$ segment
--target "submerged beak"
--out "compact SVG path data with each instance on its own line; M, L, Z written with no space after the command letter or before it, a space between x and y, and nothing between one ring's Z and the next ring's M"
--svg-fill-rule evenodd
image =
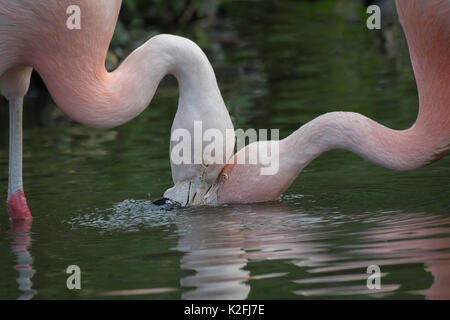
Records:
M217 193L218 185L209 183L199 177L189 180L184 181L178 182L173 187L169 189L164 193L164 197L178 203L184 207L195 205L215 204L217 201Z

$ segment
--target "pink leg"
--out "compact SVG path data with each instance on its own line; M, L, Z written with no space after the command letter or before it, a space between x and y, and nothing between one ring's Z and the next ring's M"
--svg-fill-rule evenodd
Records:
M32 219L31 214L27 204L23 188L22 173L22 129L23 107L23 98L17 98L10 101L10 144L9 167L9 180L8 193L7 208L11 219Z

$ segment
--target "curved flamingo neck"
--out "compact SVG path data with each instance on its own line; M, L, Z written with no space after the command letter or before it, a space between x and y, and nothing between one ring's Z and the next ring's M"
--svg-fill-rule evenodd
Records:
M434 147L448 150L450 146L450 92L449 88L450 78L450 2L445 0L431 0L423 1L397 0L396 4L400 21L407 40L412 66L416 80L419 99L419 110L417 120L413 127L416 133L422 136L434 138Z
M393 170L404 171L413 170L425 166L434 160L443 150L436 146L435 141L436 137L423 135L415 126L406 130L396 130L390 129L358 113L346 112L333 112L322 115L311 121L280 142L280 148L293 151L288 155L297 161L296 170L300 170L310 162L324 152L334 149L344 149L355 153L367 160L376 164Z
M304 126L283 141L289 147L295 146L296 157L303 162L309 162L323 152L335 148L345 149L356 153L368 160L386 168L397 170L413 170L429 164L439 159L450 150L450 91L448 87L450 80L450 21L448 17L450 13L450 5L448 1L437 0L421 1L397 0L397 6L399 17L407 39L412 65L416 80L419 99L419 110L416 122L409 130L392 130L359 114L342 112L334 112L320 116Z
M178 80L180 92L180 106L189 106L196 109L196 113L206 112L205 108L215 107L219 103L224 107L213 69L203 51L190 40L180 37L169 35L157 35L133 52L115 71L109 73L105 70L103 57L92 59L87 53L68 61L64 55L38 60L34 67L42 77L57 105L69 116L77 121L90 126L104 129L118 126L132 119L142 112L150 103L162 78L169 74L174 75ZM57 76L64 73L65 77Z
M360 114L348 112L334 112L322 115L304 125L291 135L279 142L279 172L273 176L265 176L260 174L261 165L229 165L223 171L227 177L218 192L219 202L259 202L277 199L291 184L304 167L325 151L338 148L351 151L372 162L389 169L405 171L419 168L438 160L450 150L450 91L448 87L450 77L450 2L443 0L418 1L414 0L396 0L399 16L407 39L419 96L419 112L416 121L412 127L406 130L396 130L390 129ZM248 147L238 152L244 155Z
M81 6L82 18L81 30L70 30L66 28L66 4L57 1L47 2L43 5L31 0L25 0L28 7L21 12L27 17L16 24L23 25L25 56L21 58L22 64L32 66L42 77L57 105L72 119L89 126L102 129L116 127L136 117L149 105L162 78L169 74L174 75L178 81L180 94L178 107L172 127L172 132L177 129L183 129L193 134L195 121L202 121L204 130L212 128L220 130L225 137L225 130L234 128L219 90L214 72L205 54L195 43L185 38L169 35L159 35L152 38L128 56L115 71L108 73L105 67L105 60L120 10L121 0L100 0L92 1L78 0L73 3ZM171 161L174 182L189 180L194 178L203 172L203 167L199 164L175 164ZM208 171L217 177L224 165L208 166ZM229 158L224 154L224 162ZM51 15L53 19L47 19Z
M102 59L92 58L88 54L69 60L57 55L44 63L39 62L35 67L42 77L58 106L71 118L86 125L101 129L116 127L129 121L141 113L150 103L162 78L169 74L176 77L179 87L179 100L178 107L171 130L181 129L191 134L191 146L195 135L195 121L201 121L204 130L213 128L221 131L224 137L227 129L234 129L227 109L223 101L212 67L203 51L193 42L185 38L171 35L159 35L152 38L131 54L126 59L115 71L108 73L103 65L98 64ZM191 153L191 163L174 164L171 157L172 176L174 183L193 179L203 172L203 167L192 159L195 153ZM207 168L216 178L224 166L218 164ZM223 150L223 164L231 155L232 148ZM177 144L171 140L170 151ZM232 144L235 140L229 140L223 147ZM204 147L207 142L201 141ZM68 76L61 78L61 74Z

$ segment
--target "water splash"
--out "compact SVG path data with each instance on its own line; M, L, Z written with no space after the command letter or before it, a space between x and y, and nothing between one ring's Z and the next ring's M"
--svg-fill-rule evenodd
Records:
M92 212L79 215L63 222L71 225L73 229L80 228L92 228L97 229L102 232L114 232L118 231L127 232L138 231L145 228L169 226L174 220L177 214L176 206L168 205L158 206L147 200L125 200L107 209L96 209Z

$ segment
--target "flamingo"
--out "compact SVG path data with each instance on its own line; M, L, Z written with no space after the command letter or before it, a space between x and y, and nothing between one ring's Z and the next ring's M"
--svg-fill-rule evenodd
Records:
M58 106L74 120L95 128L106 129L121 125L141 113L151 101L161 79L168 73L177 77L180 93L179 103L171 132L182 127L193 133L194 121L202 121L206 128L217 128L227 139L222 155L225 164L176 164L171 160L174 187L166 191L164 196L184 205L258 202L276 200L291 184L306 165L325 151L337 148L349 150L376 164L398 171L415 170L436 161L450 150L449 67L450 2L445 0L396 0L399 15L408 43L419 94L419 113L416 121L410 129L398 131L387 128L368 118L356 113L338 112L327 113L307 123L285 139L275 142L279 152L279 172L274 175L261 175L262 164L235 164L238 157L248 158L252 150L250 145L232 156L234 137L226 134L233 126L219 90L212 67L201 49L188 39L169 35L159 35L152 38L130 55L115 72L108 73L103 65L121 5L121 0L70 1L80 6L83 13L83 30L68 30L65 26L66 4L56 0L32 1L0 0L0 91L9 100L11 113L10 172L8 199L8 210L12 219L31 219L24 193L22 179L22 100L28 88L31 70L35 69L41 76ZM267 142L257 142L259 147L268 149L274 144Z
M419 112L415 123L408 130L392 130L358 113L346 112L333 112L322 115L307 123L286 138L276 142L279 153L279 172L275 175L262 175L260 170L264 164L236 164L238 156L248 160L254 148L250 145L239 151L221 173L215 197L218 203L246 203L276 200L291 184L304 167L324 152L337 148L351 151L376 164L396 171L412 171L428 165L444 156L450 149L450 0L396 0L397 12L407 40L419 96ZM258 148L272 149L271 144L264 141L256 142Z
M74 0L70 1L50 0L0 0L0 93L9 100L10 116L10 139L9 178L7 208L11 219L32 219L24 192L22 172L22 126L23 98L28 89L32 70L36 70L45 83L54 101L72 119L94 128L105 129L116 127L136 117L149 105L162 78L168 74L175 75L179 85L179 103L171 131L182 128L194 132L194 121L202 121L204 130L215 128L225 135L227 129L233 130L233 125L222 98L212 67L203 51L193 42L185 38L172 35L157 35L130 54L115 72L107 72L105 65L106 55L114 32L122 0ZM227 159L232 156L232 147L229 151L224 148L221 164L179 164L171 163L174 186L167 195L205 190L216 181ZM81 10L81 29L67 29L67 8L76 4ZM234 136L229 135L227 145L234 145Z

